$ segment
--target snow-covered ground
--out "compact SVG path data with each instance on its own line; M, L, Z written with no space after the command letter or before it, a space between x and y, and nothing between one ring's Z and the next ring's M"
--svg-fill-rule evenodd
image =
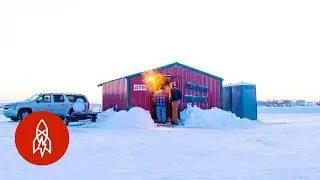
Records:
M203 111L196 108L190 108L184 115L188 128L160 128L147 121L151 117L144 111L135 108L128 112L116 113L110 110L101 114L96 124L89 124L84 122L71 124L69 128L71 137L69 149L64 157L56 163L47 167L33 166L22 159L15 149L14 140L14 132L18 123L12 122L0 115L0 179L11 180L23 179L27 180L46 179L50 180L93 179L185 179L252 180L260 180L281 179L288 180L301 179L316 180L320 179L320 113L311 113L305 110L294 111L283 113L278 108L268 109L268 113L259 113L259 119L264 123L251 123L244 119L240 120L231 114L223 113L216 109L208 111ZM216 123L206 123L206 119L218 121ZM221 117L227 120L223 124ZM133 121L140 125L133 125ZM200 123L194 123L198 119Z

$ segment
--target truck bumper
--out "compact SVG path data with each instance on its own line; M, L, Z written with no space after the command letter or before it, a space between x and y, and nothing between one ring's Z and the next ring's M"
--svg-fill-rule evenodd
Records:
M15 110L5 110L4 109L3 114L6 118L17 118L18 114Z

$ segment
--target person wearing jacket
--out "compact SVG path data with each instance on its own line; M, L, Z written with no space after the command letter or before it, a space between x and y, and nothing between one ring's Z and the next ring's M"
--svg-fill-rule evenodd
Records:
M170 123L174 124L178 124L179 119L179 115L180 101L182 99L182 95L180 89L178 88L177 87L175 83L171 83L171 93L170 97L171 95L172 111L172 122Z
M165 91L163 87L159 90L160 91L155 92L153 96L153 102L155 103L156 107L156 111L158 123L162 123L165 124L167 119L167 107L170 100L169 94L166 92Z

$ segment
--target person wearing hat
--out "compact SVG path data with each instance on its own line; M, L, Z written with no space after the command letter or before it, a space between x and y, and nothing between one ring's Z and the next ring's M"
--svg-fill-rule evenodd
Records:
M180 89L178 88L177 87L175 82L173 82L170 84L171 88L171 95L172 111L172 119L171 123L174 124L178 124L179 118L179 114L180 100L182 99L182 95Z

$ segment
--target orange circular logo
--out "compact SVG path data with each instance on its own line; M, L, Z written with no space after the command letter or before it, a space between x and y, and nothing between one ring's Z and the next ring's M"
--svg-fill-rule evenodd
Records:
M47 112L35 112L30 114L21 121L17 127L15 134L15 141L16 147L21 156L27 161L33 164L38 165L48 165L54 163L63 157L68 147L69 143L69 134L68 130L66 126L61 118L51 113Z

